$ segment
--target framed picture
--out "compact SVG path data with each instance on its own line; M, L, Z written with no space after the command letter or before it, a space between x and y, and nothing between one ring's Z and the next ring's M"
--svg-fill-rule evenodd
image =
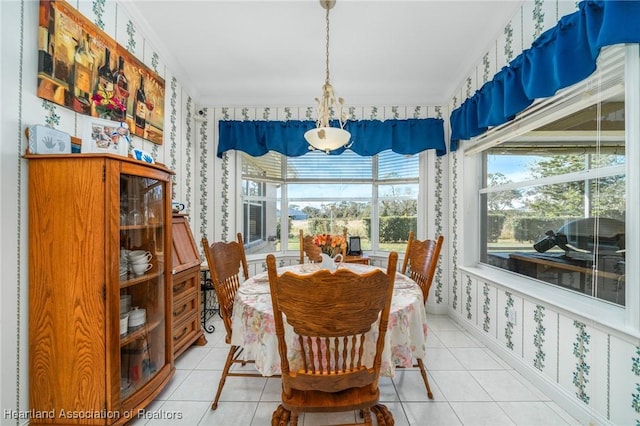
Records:
M116 154L124 156L128 156L129 134L128 125L123 122L119 122L92 117L84 117L83 124L81 151L83 153L107 153Z
M114 120L127 123L132 134L159 145L163 143L165 83L164 79L83 15L66 0L41 0L39 6L37 96L84 115Z

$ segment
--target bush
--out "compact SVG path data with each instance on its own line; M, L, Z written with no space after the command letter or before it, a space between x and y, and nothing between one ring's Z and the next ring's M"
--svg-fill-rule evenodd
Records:
M380 218L380 224L379 239L380 243L389 243L406 242L408 238L409 232L413 230L415 232L417 228L417 216L389 216Z
M328 233L329 223L329 219L325 218L313 218L308 221L308 229L305 234L315 235L317 234Z
M371 218L369 217L363 217L362 220L365 233L367 239L371 240Z
M555 231L567 222L572 221L579 218L573 217L557 217L553 218L545 217L520 217L513 219L514 237L518 242L535 242L542 238L546 232L550 230Z
M502 214L489 214L487 217L487 237L488 241L493 243L497 242L502 232L503 226L506 220L506 216Z

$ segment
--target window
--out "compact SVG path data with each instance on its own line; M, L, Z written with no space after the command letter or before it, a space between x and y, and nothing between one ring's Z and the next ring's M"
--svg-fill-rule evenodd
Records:
M419 155L406 156L386 151L374 157L362 157L348 150L338 156L328 155L321 152L311 152L301 157L287 158L272 152L257 158L242 154L243 172L244 235L248 253L265 253L283 250L299 250L298 230L302 229L305 234L326 233L342 234L343 228L347 229L348 235L361 237L361 250L404 250L410 230L416 230L417 223Z
M625 110L623 58L618 62L583 85L534 108L528 117L524 115L519 127L529 129L499 143L490 143L483 151L483 182L480 191L480 261L484 263L538 280L585 296L621 306L625 306L625 226L627 181L626 176ZM590 83L589 92L584 88Z

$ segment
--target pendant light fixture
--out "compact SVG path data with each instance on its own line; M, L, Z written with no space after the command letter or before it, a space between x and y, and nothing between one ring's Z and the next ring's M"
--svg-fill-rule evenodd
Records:
M320 0L320 4L326 11L326 65L325 82L323 86L321 99L315 98L318 105L317 110L318 115L315 128L305 132L304 137L310 145L309 150L321 150L328 154L330 151L343 147L347 147L351 136L349 132L344 129L346 118L346 114L343 115L344 98L336 98L334 90L330 82L329 59L329 10L335 6L336 0ZM339 127L331 127L329 123L332 113L336 114L339 123Z

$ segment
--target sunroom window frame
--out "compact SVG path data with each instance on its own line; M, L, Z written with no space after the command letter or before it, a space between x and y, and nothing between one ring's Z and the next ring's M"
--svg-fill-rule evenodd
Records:
M558 99L565 103L568 95L578 97L587 94L603 82L604 93L596 94L601 100L613 90L605 78L609 67L616 67L615 60L623 59L625 110L625 165L611 167L606 174L624 171L626 182L626 202L625 225L627 258L637 258L640 248L640 221L636 220L640 213L640 123L633 118L640 115L640 51L638 45L614 46L604 49L601 55L604 66L600 62L598 69L586 80L559 92L555 96L535 103L511 122L497 127L463 145L462 165L466 184L461 192L469 202L462 221L472 228L464 231L465 236L471 236L462 252L460 269L478 277L494 283L501 288L521 294L534 302L538 301L552 306L560 312L564 311L589 319L618 330L640 335L640 290L637 285L640 279L640 262L627 262L625 273L625 307L550 285L543 285L537 280L480 262L481 246L481 195L498 190L493 187L482 187L483 154L486 150L559 118L556 113ZM498 187L503 190L524 186L526 181ZM566 180L567 176L547 178L549 183ZM549 109L554 114L545 114L545 108ZM564 116L575 111L569 108ZM469 184L472 179L476 184Z
M243 157L242 153L237 153L238 184L242 189L244 180L251 180L259 182L277 184L282 185L279 209L284 210L288 209L290 200L288 188L288 184L320 184L324 183L333 184L371 184L371 197L365 199L371 203L371 221L377 225L371 229L371 249L367 251L373 256L383 253L389 253L379 248L379 234L378 185L401 184L418 184L417 205L417 217L423 217L426 213L422 201L426 183L423 177L422 169L427 155L427 151L411 155L417 158L418 168L418 175L411 178L378 179L377 175L379 155L375 155L372 160L372 173L371 178L361 179L357 178L341 179L333 179L287 178L287 166L288 158L284 155L281 162L281 178L250 176L244 176L242 171ZM243 205L247 197L241 190L240 197L236 205L240 222L244 224ZM288 240L281 238L280 243L281 249L277 252L288 257L294 253L288 246ZM287 215L280 215L281 236L289 232ZM248 260L264 256L264 254L247 255ZM418 235L422 228L418 219ZM365 200L364 196L357 201ZM341 200L340 196L334 200Z

